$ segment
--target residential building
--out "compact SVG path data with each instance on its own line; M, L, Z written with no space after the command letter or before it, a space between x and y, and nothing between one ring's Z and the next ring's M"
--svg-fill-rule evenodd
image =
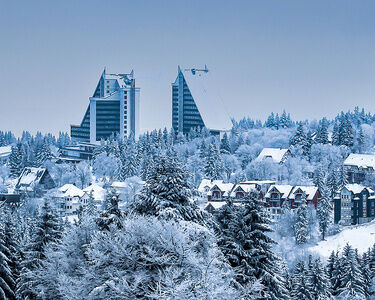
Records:
M272 219L276 219L280 217L281 213L281 209L285 201L288 201L288 198L290 194L293 189L293 186L289 185L272 185L267 192L265 196L265 199L267 210Z
M344 225L351 225L365 223L370 221L375 218L375 192L371 188L365 187L359 184L348 184L341 188L338 192L334 199L334 223L340 223Z
M302 202L303 199L305 199L307 205L311 205L316 209L321 198L322 197L319 188L315 186L294 186L288 198L291 209L298 208Z
M230 196L233 201L242 201L246 199L251 199L258 198L259 200L263 199L263 195L261 191L260 190L260 186L253 184L244 183L240 183L235 185L230 193Z
M364 181L367 174L371 174L374 173L375 167L375 154L359 154L353 153L348 156L344 162L344 169L347 173L349 183L360 183Z
M56 208L61 216L76 214L80 206L84 206L87 205L89 197L84 191L72 184L65 184L64 186L60 187L54 195L54 200L56 204Z
M273 148L264 148L255 160L255 161L259 162L261 161L268 160L278 164L283 164L286 160L289 157L290 153L289 149Z
M232 127L231 119L227 111L224 107L224 101L220 96L218 89L220 87L213 85L212 72L208 70L207 66L203 69L192 68L188 69L181 69L179 65L177 78L172 85L172 126L175 132L187 134L193 129L206 127L213 134L219 134L224 131L229 131Z
M117 135L121 138L131 135L137 137L139 133L139 103L140 89L136 87L133 70L130 74L108 74L105 69L102 74L92 97L89 98L90 102L80 125L71 125L71 136L73 141L94 143L98 141L107 139L113 135Z
M17 181L15 188L16 193L27 194L37 196L39 196L46 192L46 191L55 187L55 183L51 176L46 168L25 167L22 172Z
M208 201L223 201L229 198L230 193L233 187L233 184L231 183L224 183L221 181L222 182L217 182L215 183L207 194Z

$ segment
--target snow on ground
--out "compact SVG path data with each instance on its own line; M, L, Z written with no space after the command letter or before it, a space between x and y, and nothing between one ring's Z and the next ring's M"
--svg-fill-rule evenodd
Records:
M323 257L328 258L332 251L336 251L337 250L342 251L343 247L348 243L354 248L357 248L360 253L362 253L366 251L375 244L375 220L371 222L366 224L353 226L346 228L341 232L335 235L327 237L325 241L320 241L317 245L310 247L310 250L317 253Z

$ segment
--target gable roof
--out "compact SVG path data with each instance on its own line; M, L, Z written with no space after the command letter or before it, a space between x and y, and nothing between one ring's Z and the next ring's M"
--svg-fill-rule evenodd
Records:
M45 168L25 167L22 172L17 181L16 188L27 187L31 186L33 184L39 184L40 181L45 173L47 172Z
M208 129L219 130L230 130L233 126L230 115L225 107L225 101L221 97L218 91L219 85L214 82L212 71L206 68L201 70L195 69L185 69L178 67L178 72L182 74L199 111L205 125Z
M93 184L82 190L89 195L92 191L92 195L94 199L95 200L105 200L106 190L100 186L96 184Z
M318 189L318 187L314 186L295 186L291 192L289 196L289 199L295 199L296 191L297 193L299 189L300 190L305 193L306 197L306 200L313 200L314 195L317 193Z
M286 155L289 151L289 149L273 148L263 148L263 149L256 159L254 160L257 161L261 161L265 159L271 159L276 163L281 163L285 160L286 156Z
M224 181L222 180L215 180L211 181L210 179L202 179L202 180L198 188L198 191L202 193L204 193L206 192L205 189L207 186L210 190L215 184L220 184Z
M368 193L373 193L374 191L372 189L359 184L348 184L344 186L340 191L345 188L346 189L351 192L355 194L361 193L364 189L366 189L370 192Z
M355 166L359 168L364 168L362 169L370 168L375 169L375 155L371 154L361 154L351 153L346 159L344 162L344 166Z
M280 193L282 198L287 198L291 192L293 188L293 186L289 185L272 185L268 190L265 196L265 198L270 198L271 192L274 188L275 189Z
M81 197L85 194L84 191L83 191L74 185L72 184L65 184L65 185L61 187L58 189L60 198L61 197Z

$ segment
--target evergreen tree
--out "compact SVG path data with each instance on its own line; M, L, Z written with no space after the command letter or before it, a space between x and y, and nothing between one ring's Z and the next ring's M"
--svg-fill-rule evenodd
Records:
M217 149L216 145L212 143L209 147L205 165L205 175L208 179L215 180L219 179L221 174L222 164L219 152Z
M304 244L307 242L308 230L307 208L306 200L306 196L304 193L301 199L301 203L298 208L297 211L297 218L296 223L294 227L295 231L295 239L297 244L302 245L300 244Z
M324 144L328 144L328 126L327 121L324 117L323 119L317 130L316 135L315 142L318 143Z
M365 299L364 280L362 273L360 269L360 266L356 258L355 253L352 247L348 244L343 248L342 267L342 284L338 294L341 297L345 299Z
M292 281L293 283L291 294L293 300L297 300L304 299L309 300L314 299L312 294L311 294L308 280L307 275L307 271L305 265L303 261L301 261L297 263L293 277Z
M322 235L322 240L324 240L326 235L329 224L331 219L332 209L330 202L328 191L324 188L322 191L322 197L318 205L317 210L317 214L319 225L319 229Z
M45 250L47 246L53 247L57 242L60 239L62 231L60 222L54 210L50 206L46 199L37 220L35 229L32 233L31 239L25 247L24 252L25 259L21 262L21 273L17 291L18 296L23 299L33 299L37 298L35 287L38 284L35 273L41 262L45 257Z
M12 146L11 151L9 158L10 171L11 177L15 178L19 176L21 174L23 166L22 162L23 160L22 154L21 145L20 143L16 144L18 145Z
M205 220L206 214L197 207L194 203L190 201L191 194L191 186L188 180L188 173L178 160L172 155L162 155L156 158L149 171L146 179L146 183L140 193L136 200L131 203L130 210L142 215L150 215L165 219L183 220L196 222L202 224L206 224L207 220Z
M230 152L230 147L228 138L227 133L224 133L222 140L221 138L220 148L220 152L223 154L229 154Z
M103 209L96 221L98 228L103 231L104 230L109 230L110 226L110 225L114 224L119 228L121 228L120 223L121 225L121 220L123 215L121 211L118 206L119 201L119 197L113 189L108 189L110 190L107 190L106 198L103 204Z
M329 282L324 269L322 265L322 263L318 257L313 263L311 269L309 269L308 276L308 286L311 293L311 297L312 299L317 300L330 299L331 295L329 291Z
M138 167L136 151L134 143L130 140L125 150L121 152L120 157L120 161L118 173L118 179L122 181L137 174Z
M360 154L363 150L365 142L365 137L363 132L362 127L360 127L358 133L357 132L356 142L358 149L358 151Z
M233 207L228 203L219 214L217 219L222 230L219 245L227 259L236 272L235 280L241 286L245 288L256 280L259 280L263 287L262 295L262 299L285 299L286 295L285 287L278 270L278 259L271 249L274 242L267 234L272 231L269 226L269 220L266 216L258 199L255 196L254 199L246 200L243 206L239 206Z
M293 146L298 146L296 145L302 146L302 147L306 145L307 139L306 141L306 136L304 132L304 127L302 122L301 121L298 125L295 135L290 139L290 145Z

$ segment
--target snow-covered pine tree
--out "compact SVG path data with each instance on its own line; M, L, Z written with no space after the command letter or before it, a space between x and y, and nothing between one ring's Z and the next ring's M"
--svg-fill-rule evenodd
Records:
M119 228L121 227L121 220L123 216L123 214L118 205L119 201L119 197L113 189L109 188L106 194L106 198L103 204L103 209L100 214L96 221L99 230L109 230L110 226L110 225L114 224L115 225Z
M219 151L214 143L211 143L209 146L208 153L205 164L205 175L208 179L215 180L219 179L221 174L222 167L222 163Z
M318 143L324 144L328 144L329 140L328 139L328 123L326 119L324 118L323 118L321 123L318 128L316 134L315 142Z
M372 283L373 275L371 271L369 266L369 262L368 257L366 251L361 258L359 260L360 269L362 273L363 279L363 287L366 298L370 297L370 296L372 292Z
M313 299L309 284L308 275L308 271L305 266L305 264L303 261L299 261L296 265L294 273L292 279L292 284L291 299L294 300L300 300L302 299L311 300Z
M323 187L322 192L322 196L317 208L317 214L319 225L319 229L322 235L322 240L324 240L331 220L332 210L332 208L330 202L329 193L327 189Z
M42 260L45 258L44 252L47 245L53 247L56 242L60 239L62 232L61 223L58 218L55 211L52 209L47 200L46 199L41 209L36 225L32 233L31 239L25 246L23 250L24 255L24 259L21 264L21 272L17 289L17 295L22 299L36 299L37 295L36 294L35 287L38 283L36 279L35 273Z
M306 145L306 136L304 132L304 126L302 122L300 122L293 137L290 140L290 145L293 146L302 146L302 147Z
M305 244L307 241L308 231L307 233L308 228L307 209L306 199L306 195L304 193L301 198L301 203L297 209L297 215L296 224L294 225L295 235L295 239L297 244L302 245L300 244Z
M126 149L120 153L120 162L119 166L118 175L119 180L123 181L127 178L137 175L138 171L138 167L137 154L134 142L130 140L127 145Z
M342 188L349 183L348 178L347 172L345 171L344 166L341 166L339 170L338 169L337 180L337 188L340 189Z
M355 252L351 246L348 244L343 248L342 261L342 282L341 287L338 293L338 298L347 299L365 299L364 280L359 264L355 255Z
M359 127L359 131L357 133L356 139L357 151L360 153L362 153L365 143L365 137L363 132L362 127Z
M222 140L221 138L220 148L220 152L223 154L230 154L230 147L228 138L227 133L224 133Z
M10 171L11 177L15 178L19 176L21 174L23 166L23 160L21 147L23 146L19 143L18 143L14 146L12 146L11 151L9 158Z
M275 126L275 117L273 111L268 117L265 123L265 127L272 128L276 127Z
M191 186L187 179L189 175L180 162L172 155L159 155L153 163L149 171L146 179L146 183L136 199L130 205L131 210L142 215L147 215L156 216L160 218L167 219L183 220L196 222L200 224L206 224L208 217L205 212L201 211L190 199L191 195Z
M308 272L308 287L310 291L312 299L317 300L326 300L331 299L331 294L329 290L330 285L322 263L319 258L318 258L313 261L312 266Z
M264 213L263 208L256 196L254 199L247 199L242 206L231 207L227 205L224 212L220 215L219 220L220 226L224 228L220 242L220 246L225 256L231 265L236 271L236 282L243 287L253 284L254 280L259 280L264 288L262 292L262 299L285 299L286 295L285 284L281 278L278 266L279 260L272 251L272 244L275 243L267 234L272 231L269 225L269 220Z
M6 228L5 224L1 224L0 227L0 298L5 300L6 299L16 299L15 294L15 290L16 286L14 270L11 269L10 264L12 263L12 254L13 256L12 249L12 245L8 244L10 242L5 235L9 234L5 231L9 228Z

